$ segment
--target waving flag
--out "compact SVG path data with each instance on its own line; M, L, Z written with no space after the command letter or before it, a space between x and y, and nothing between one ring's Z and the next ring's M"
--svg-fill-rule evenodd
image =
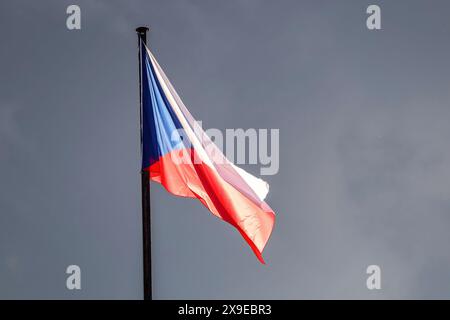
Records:
M142 64L142 152L143 156L142 163L143 170L148 170L150 174L150 179L162 184L170 193L183 197L198 198L213 214L234 226L248 243L260 261L264 263L262 252L270 236L275 220L274 212L264 201L269 189L268 184L262 180L253 176L229 161L201 128L192 116L183 103L154 57L145 44L141 42Z

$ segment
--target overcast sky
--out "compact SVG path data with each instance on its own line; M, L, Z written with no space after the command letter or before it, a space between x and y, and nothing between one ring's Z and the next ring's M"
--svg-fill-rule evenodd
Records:
M239 0L225 1L190 0L70 1L21 1L1 0L0 6L0 298L114 298L137 299L142 297L142 258L139 159L137 47L136 26L150 25L149 45L192 114L207 128L280 128L280 170L277 175L264 177L271 185L267 201L277 214L277 224L264 252L267 266L261 265L236 230L212 215L198 201L174 197L152 182L153 262L154 298L179 298L292 299L315 298L450 298L450 125L450 43L449 1L360 1ZM379 4L382 11L382 31L370 31L365 27L367 5ZM82 30L70 31L66 28L66 6L75 3L81 7ZM65 286L67 265L81 266L82 290L69 292ZM382 269L382 290L369 291L366 287L366 268L373 263ZM258 175L259 165L244 166L246 170Z

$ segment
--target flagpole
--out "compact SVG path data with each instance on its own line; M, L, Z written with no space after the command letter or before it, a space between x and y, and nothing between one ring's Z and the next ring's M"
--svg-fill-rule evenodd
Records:
M141 185L142 207L143 257L143 278L144 300L152 300L152 276L151 253L151 217L150 194L150 179L149 172L141 169ZM143 52L141 52L141 41L146 44L146 39L148 28L146 27L138 27L136 30L138 37L138 44L139 74L139 85L140 107L140 131L141 157L143 153L142 147L143 143L143 107L142 74L142 63Z

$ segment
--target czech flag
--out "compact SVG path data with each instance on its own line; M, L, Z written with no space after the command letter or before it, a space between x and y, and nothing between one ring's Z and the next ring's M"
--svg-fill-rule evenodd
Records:
M275 222L275 215L271 208L264 202L269 186L266 182L246 172L229 161L201 128L184 105L155 58L141 40L142 68L142 129L142 168L149 171L150 179L163 185L167 191L178 196L196 198L216 216L234 226L250 246L260 261L264 263L262 252L269 238Z

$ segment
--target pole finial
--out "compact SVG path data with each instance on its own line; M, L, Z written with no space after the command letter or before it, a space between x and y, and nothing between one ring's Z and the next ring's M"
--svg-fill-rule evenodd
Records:
M139 34L144 34L149 31L149 28L144 26L143 26L136 28L136 32Z

